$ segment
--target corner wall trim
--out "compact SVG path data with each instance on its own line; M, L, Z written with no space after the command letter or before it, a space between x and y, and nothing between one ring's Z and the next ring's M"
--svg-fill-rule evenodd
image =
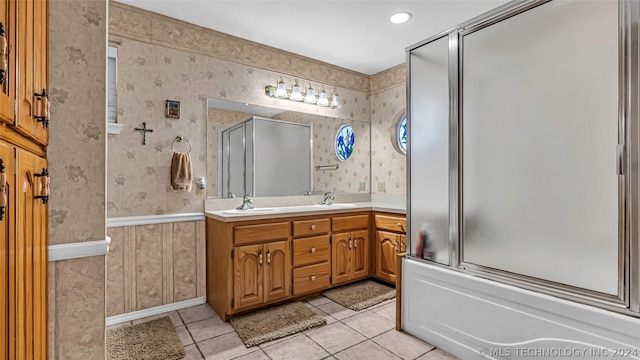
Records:
M106 326L109 326L125 322L139 319L172 311L174 311L193 306L204 304L206 303L206 297L195 298L187 300L159 306L147 309L127 313L113 316L106 318Z
M175 214L159 215L139 216L125 217L107 218L107 228L128 226L145 225L166 223L181 222L196 221L205 220L204 212L200 213L193 213Z
M48 245L48 261L57 261L69 259L105 255L108 253L109 247L111 240L110 236L105 238L107 239L102 240L53 245Z

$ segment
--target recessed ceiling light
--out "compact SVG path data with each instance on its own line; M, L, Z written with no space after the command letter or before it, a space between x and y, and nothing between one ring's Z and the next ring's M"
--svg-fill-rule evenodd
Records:
M389 21L395 24L401 24L407 22L412 16L409 12L403 11L400 12L394 13L389 19Z

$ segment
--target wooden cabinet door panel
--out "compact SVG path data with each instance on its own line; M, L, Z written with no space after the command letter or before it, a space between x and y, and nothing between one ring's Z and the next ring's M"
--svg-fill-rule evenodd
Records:
M376 253L375 276L381 279L396 283L396 247L399 241L399 234L378 230L376 234L376 241L375 245Z
M16 40L16 0L0 0L0 22L3 26L5 31L5 36L7 40L7 63L8 67L5 73L5 80L0 86L0 122L5 122L13 125L15 118L16 80L16 60L15 56Z
M351 259L351 253L349 244L350 240L350 233L339 233L332 235L332 285L334 285L348 281L351 273L350 267Z
M47 287L48 253L48 245L47 241L48 235L48 205L40 199L33 199L33 224L34 228L33 255L33 282L34 286L33 295L33 343L35 358L45 358L48 352L47 343L47 334L48 330L47 323L48 300L46 291ZM48 167L46 159L37 157L35 161L34 173L41 173L43 169L47 169ZM36 191L39 189L38 182L41 178L34 178Z
M235 248L234 263L234 309L237 309L254 305L260 305L263 301L263 249L263 245L252 245L237 247Z
M13 343L8 340L15 338L15 333L11 328L9 324L15 323L15 311L11 310L15 305L15 301L11 299L14 294L13 289L16 283L12 280L15 274L14 270L15 259L9 255L14 253L15 245L15 239L12 225L15 220L14 208L15 188L15 174L14 165L15 151L13 147L0 141L0 158L3 163L6 182L5 192L7 197L7 204L4 209L5 211L3 218L0 222L0 334L0 358L5 359L9 359L14 358L14 353L15 349L11 349Z
M18 89L18 117L16 124L19 130L28 135L34 136L36 131L36 122L33 117L33 108L34 90L33 86L34 62L34 0L21 0L17 1L18 7L18 33L19 35L17 39L18 57L19 84Z
M352 271L351 278L356 279L369 276L369 235L367 230L353 231L351 235L353 243L351 261L351 267Z
M33 183L37 157L29 152L16 150L16 162L17 166L16 173L16 249L15 253L16 259L16 273L15 277L16 285L16 308L16 352L17 358L33 359L33 307L34 303L33 292L34 285L33 276L33 266L34 228L33 224L34 212Z
M33 52L34 56L33 65L33 87L34 93L42 93L43 89L49 91L47 82L48 68L48 48L47 44L48 22L47 1L34 0L34 35L34 48ZM48 127L41 123L35 122L35 137L37 141L45 145L48 143ZM39 106L36 101L35 106Z
M290 253L288 249L288 242L284 241L268 243L264 245L264 252L266 256L265 260L266 264L265 270L264 289L264 303L268 302L285 299L289 297L291 293L291 260Z

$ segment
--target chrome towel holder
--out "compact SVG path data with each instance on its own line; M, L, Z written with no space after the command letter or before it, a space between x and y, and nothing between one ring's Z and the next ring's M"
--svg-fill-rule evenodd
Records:
M192 145L189 140L186 137L178 136L172 141L171 146L171 148L173 152L177 152L176 151L174 147L175 143L178 142L186 141L189 147L188 153L190 153L192 149Z

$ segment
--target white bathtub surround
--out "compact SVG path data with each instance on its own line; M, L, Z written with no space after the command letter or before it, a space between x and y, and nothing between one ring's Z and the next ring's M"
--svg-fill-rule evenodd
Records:
M504 358L518 359L528 357L539 359L574 358L594 359L619 357L629 359L640 359L640 319L491 281L472 276L414 259L406 258L403 264L402 309L404 330L461 359Z

